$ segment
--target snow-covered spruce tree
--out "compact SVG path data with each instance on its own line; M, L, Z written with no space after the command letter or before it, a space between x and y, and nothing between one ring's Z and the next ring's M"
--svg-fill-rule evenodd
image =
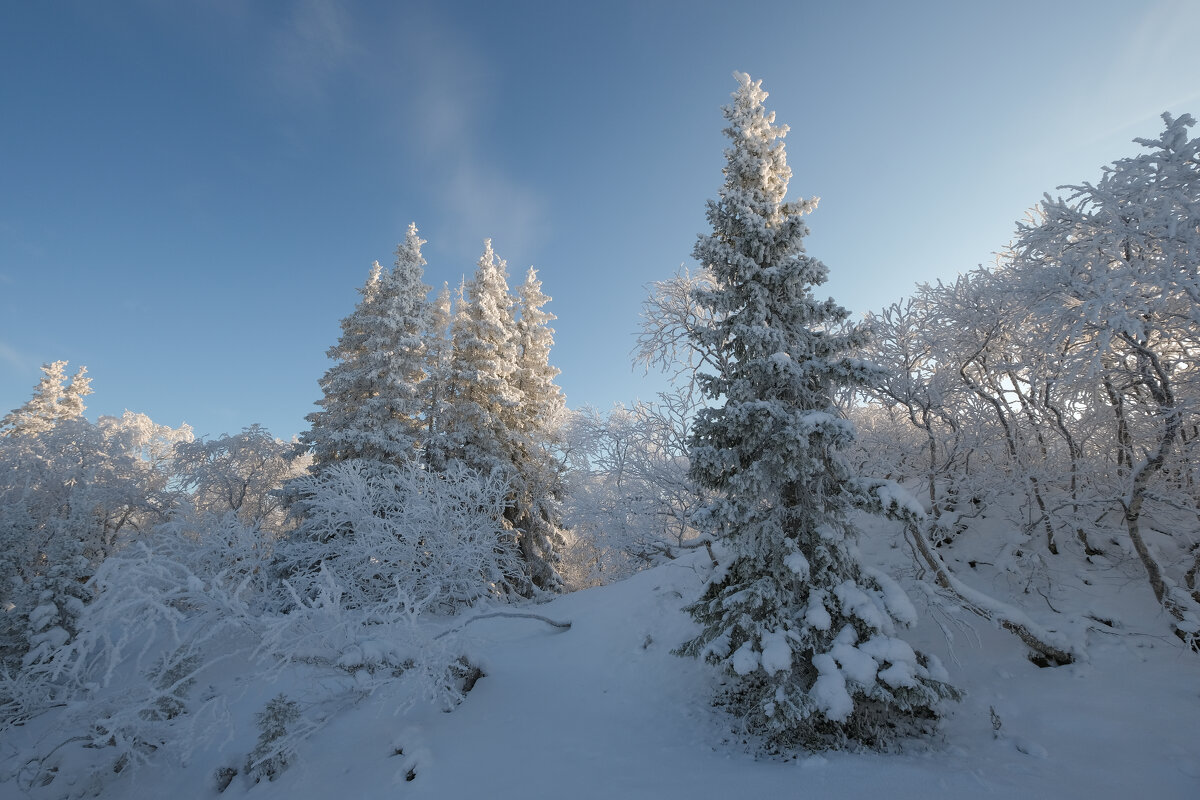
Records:
M445 283L430 306L429 325L425 342L425 365L426 379L423 383L426 427L425 457L430 468L438 471L445 469L448 447L445 428L452 392L449 380L449 372L451 365L451 303L449 285Z
M80 540L61 517L78 513L78 503L63 502L62 496L84 476L72 475L60 484L51 466L57 448L46 446L59 422L77 422L90 430L92 426L82 419L85 395L93 393L82 366L68 384L65 359L42 365L43 375L29 400L0 419L0 457L0 667L17 667L31 650L41 656L74 636L74 623L85 599L83 581L90 573ZM77 451L83 461L90 452L86 445L56 436L64 461ZM96 481L94 474L82 482L81 493Z
M554 384L549 364L534 367L543 349L548 355L549 333L536 330L546 325L539 306L530 315L540 323L529 325L527 360L523 361L522 335L514 315L514 299L508 289L506 263L496 256L488 239L474 275L460 290L453 323L451 360L446 379L451 400L445 417L445 438L448 458L484 475L502 472L512 489L504 517L522 552L530 585L519 589L526 594L533 588L557 588L560 582L552 564L556 531L541 515L549 507L554 486L539 487L537 497L532 494L538 470L532 467L527 456L535 446L540 453L546 442L537 440L523 409L525 403L554 404L554 393L544 398L526 396L521 387L522 379L531 390L534 382Z
M561 501L565 493L563 466L555 451L562 444L561 433L565 415L565 397L555 381L561 371L549 363L554 331L548 324L557 317L543 308L552 299L543 292L535 270L531 267L517 292L520 317L516 325L517 355L514 383L521 399L516 418L515 454L519 484L514 511L514 525L522 531L521 546L526 562L536 567L534 582L540 586L557 586L559 581L553 566L562 542Z
M489 238L473 276L461 289L453 324L450 382L453 387L452 407L447 420L447 432L455 459L485 474L510 466L510 442L520 402L513 380L517 357L516 326L513 311L513 299L508 290L506 262L496 257Z
M413 448L422 444L425 409L420 385L425 378L425 340L430 323L429 286L422 281L425 262L420 247L427 242L419 238L416 223L410 223L403 243L397 246L393 268L382 277L380 295L383 324L367 342L372 350L388 354L385 384L387 388L391 425L398 426L395 438L406 442L403 455L411 457Z
M415 224L410 224L404 242L397 247L394 268L384 272L374 263L360 301L352 314L341 322L343 332L337 344L328 351L328 356L337 362L320 381L324 396L318 403L323 409L307 416L313 427L300 438L312 450L317 469L328 463L358 458L397 463L413 458L421 442L424 410L419 385L424 376L423 339L428 322L428 287L422 281L423 258L420 249L424 241L419 238Z
M857 481L837 451L853 440L853 430L833 407L834 390L870 380L874 369L847 356L864 335L859 331L834 332L849 314L832 300L816 300L810 290L826 280L827 267L803 252L804 214L815 208L815 201L784 201L790 174L782 139L786 132L762 106L767 94L746 74L734 73L740 85L724 112L729 122L724 186L706 211L713 233L701 236L693 255L713 275L714 288L697 292L697 300L712 312L711 324L696 331L698 349L723 341L731 357L716 375L700 375L701 388L714 404L698 413L691 439L691 476L714 495L706 517L723 555L701 598L687 608L703 631L678 651L722 666L731 678L720 700L774 751L835 748L857 743L882 747L895 736L920 729L937 716L937 701L954 694L937 662L915 652L895 631L913 620L914 608L893 580L858 563L849 514L856 508L878 506L865 481Z
M314 467L359 456L348 427L360 413L365 403L375 395L376 387L364 367L367 354L368 327L376 313L382 266L375 260L363 286L358 289L361 298L352 313L340 322L342 333L337 343L326 351L327 357L335 362L319 381L324 396L316 403L323 408L306 416L312 427L300 435L300 441L313 453Z

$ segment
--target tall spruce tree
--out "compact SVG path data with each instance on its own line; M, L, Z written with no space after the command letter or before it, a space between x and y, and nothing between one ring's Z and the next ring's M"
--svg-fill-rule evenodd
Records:
M445 428L452 396L449 371L451 367L451 298L448 284L444 283L430 307L430 321L425 343L425 366L426 374L424 398L426 409L426 437L425 454L427 464L436 471L444 470L449 447Z
M510 440L520 399L512 381L516 365L516 348L513 300L508 290L506 262L496 257L489 238L473 276L461 289L452 329L452 360L450 382L455 389L447 427L455 457L469 467L485 474L510 466Z
M554 382L561 371L550 364L550 354L554 341L554 329L548 325L557 317L543 308L552 299L542 291L542 283L537 277L537 271L530 266L524 282L517 289L519 316L517 324L517 362L514 380L523 399L520 417L522 429L529 431L539 438L553 437L552 429L565 408L565 399L561 390Z
M533 421L527 404L549 409L561 395L551 381L557 372L547 364L551 331L544 326L550 317L540 308L549 298L528 295L536 305L530 307L528 322L523 325L516 320L516 303L508 288L506 262L496 257L489 239L472 278L460 289L452 327L452 350L447 382L450 400L445 417L445 438L448 461L457 461L484 474L502 472L510 488L504 521L521 550L528 585L515 587L521 594L532 594L533 588L556 589L561 583L553 565L557 538L556 485L542 460L548 452L549 426L545 418Z
M557 317L543 308L552 299L543 292L535 270L531 266L517 291L519 314L516 331L517 358L513 381L521 399L516 417L515 446L520 487L515 506L515 523L524 533L521 540L523 554L527 562L536 565L534 583L544 587L557 586L559 581L553 565L557 559L556 547L563 542L560 502L565 492L560 461L556 454L565 407L565 397L554 380L561 372L549 363L554 331L548 324Z
M342 335L327 355L336 362L319 381L324 395L318 403L323 409L307 416L312 426L300 439L313 450L314 467L358 457L397 464L415 457L421 440L425 410L419 385L424 376L423 338L428 321L427 285L422 282L421 244L415 224L409 226L404 242L397 247L395 265L385 273L376 261L361 292L362 297L352 314L341 321Z
M430 287L423 282L423 267L427 264L420 249L427 242L420 238L415 223L409 224L404 241L397 246L393 268L382 277L380 289L381 323L368 340L368 348L383 355L381 365L387 403L385 415L387 441L399 444L399 459L413 458L415 449L423 445L426 410L421 383L426 379L426 340L431 320L431 307L428 298Z
M318 381L324 395L316 402L322 408L305 416L311 428L300 435L300 441L312 451L314 468L342 460L358 457L360 448L355 443L356 436L348 429L363 407L375 394L377 387L363 367L367 356L366 342L369 335L368 325L375 310L382 268L376 260L371 266L366 282L357 290L361 297L352 313L340 321L342 333L337 343L326 351L327 357L335 362Z
M706 209L712 232L700 237L692 255L713 275L714 287L696 292L697 301L710 311L712 322L696 332L698 348L725 347L728 356L718 374L700 376L701 388L713 403L697 415L690 442L691 478L714 497L705 518L719 544L719 564L700 599L687 608L703 631L678 651L722 666L731 678L720 700L774 751L839 747L854 742L882 746L898 727L919 727L936 716L937 701L953 694L938 663L916 653L895 631L913 620L913 608L894 581L860 565L852 540L851 511L880 505L867 482L856 479L838 452L853 440L853 430L834 408L834 391L870 380L872 369L849 356L864 335L858 330L839 332L848 312L831 299L817 300L811 290L826 280L827 267L804 252L803 240L808 230L802 216L815 208L816 201L785 201L790 174L782 139L786 132L762 106L767 94L746 74L734 73L739 85L724 113L729 123L724 186Z

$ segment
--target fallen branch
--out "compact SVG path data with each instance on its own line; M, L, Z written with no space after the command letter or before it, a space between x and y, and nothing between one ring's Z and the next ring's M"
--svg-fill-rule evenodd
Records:
M964 607L982 617L993 621L1016 636L1049 664L1055 667L1072 663L1078 658L1070 646L1064 643L1055 644L1051 641L1056 638L1049 632L1042 629L1019 610L968 586L952 575L939 554L932 550L918 526L911 521L905 520L905 534L913 548L933 571L937 584L954 595Z
M1039 627L1021 611L972 588L953 576L939 554L932 549L922 527L927 518L919 503L905 490L894 482L877 479L861 479L858 486L860 490L860 508L869 513L881 515L903 524L906 538L915 556L933 571L937 585L951 593L963 607L984 618L992 621L1017 636L1048 665L1059 666L1072 663L1081 655L1059 637Z
M532 619L543 622L553 627L565 630L569 630L572 626L571 621L559 622L541 615L524 612L504 612L500 611L483 614L472 618L455 627L442 632L433 637L436 641L452 633L460 631L470 624L484 619L502 617Z

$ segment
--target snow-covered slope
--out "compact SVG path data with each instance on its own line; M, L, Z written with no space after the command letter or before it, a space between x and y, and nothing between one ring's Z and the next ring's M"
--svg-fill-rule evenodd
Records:
M967 697L950 708L938 739L907 744L899 753L830 753L787 761L758 759L709 700L716 677L708 666L669 652L695 629L679 607L699 590L705 565L702 552L609 586L570 594L529 610L573 625L564 632L533 619L493 618L471 623L461 633L463 647L487 673L451 714L423 704L396 714L405 698L379 690L365 703L335 711L325 725L300 745L292 765L272 782L252 783L239 774L220 797L309 799L326 798L716 798L803 797L1190 798L1200 796L1200 661L1171 637L1143 581L1116 579L1103 590L1112 606L1126 610L1118 630L1098 624L1087 635L1088 661L1065 667L1041 670L1028 661L1017 639L968 614L929 613L910 639L941 658ZM305 695L297 673L281 672L274 683L248 686L240 667L231 661L220 684L205 690L229 695L233 707L228 735L197 743L184 768L160 758L133 773L86 781L64 773L44 788L0 783L0 796L71 797L217 798L214 774L220 766L241 764L254 742L253 714L274 694ZM902 549L882 547L882 554L903 562ZM919 610L932 610L909 585ZM1003 581L992 575L990 590ZM1059 609L1070 599L1055 597Z

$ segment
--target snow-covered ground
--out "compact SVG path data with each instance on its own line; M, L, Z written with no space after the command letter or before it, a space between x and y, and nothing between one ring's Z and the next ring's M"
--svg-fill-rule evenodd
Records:
M491 618L466 626L460 642L486 674L451 714L422 703L400 712L405 700L386 687L355 707L342 708L298 747L295 760L275 781L254 784L239 774L220 796L213 776L221 766L241 766L255 741L254 714L278 692L303 700L312 671L283 671L271 682L249 680L247 664L231 659L197 695L223 694L231 699L230 722L211 739L196 742L184 767L164 756L129 774L87 779L73 775L67 745L59 776L44 786L0 782L0 798L90 796L164 798L258 797L297 800L368 798L786 798L799 797L1192 798L1200 796L1200 657L1182 648L1136 569L1112 566L1105 581L1074 585L1070 574L1060 575L1047 596L983 565L986 544L977 544L974 570L959 553L949 559L976 587L1020 603L1046 626L1089 611L1112 622L1066 632L1086 639L1087 661L1044 670L1029 662L1018 639L965 612L944 612L907 575L909 592L924 617L909 639L942 659L966 698L950 706L938 738L907 744L897 753L824 753L788 761L759 759L709 700L716 677L708 666L669 652L693 632L693 622L678 609L700 589L705 566L703 551L610 586L572 593L526 611L573 623L565 632L533 619ZM883 531L862 546L869 560L891 560L893 572L912 573L903 547ZM52 718L10 733L3 758L26 746L20 736L54 737Z

